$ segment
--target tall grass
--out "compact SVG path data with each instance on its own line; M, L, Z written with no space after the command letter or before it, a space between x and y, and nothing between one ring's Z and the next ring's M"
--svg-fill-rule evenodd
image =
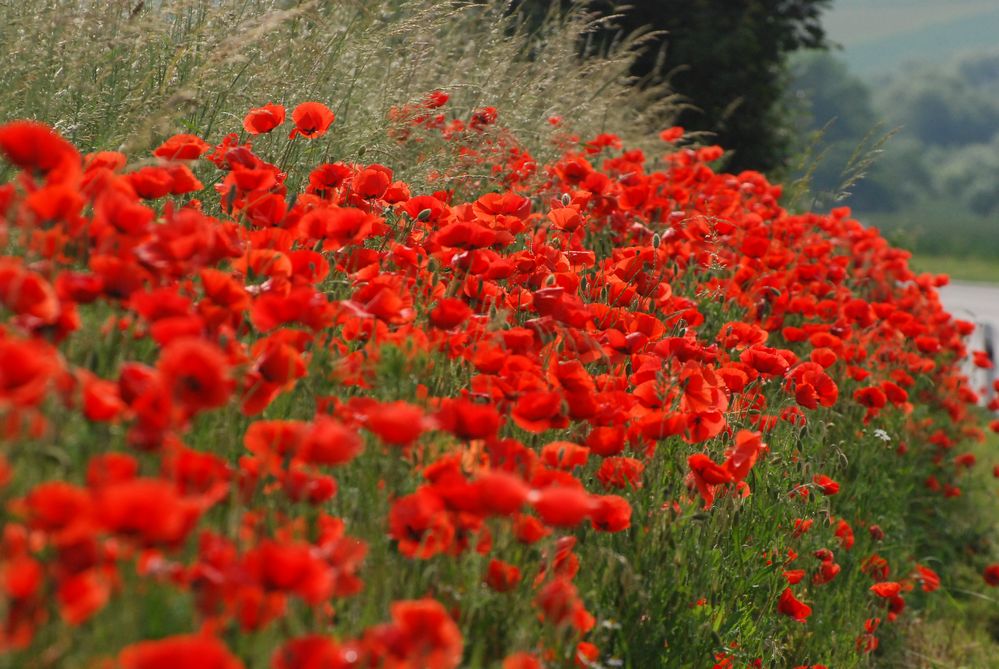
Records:
M623 36L604 58L578 58L579 37L593 27L593 18L579 10L529 23L502 0L360 0L285 2L274 0L186 0L163 2L81 0L77 2L31 1L0 3L0 119L33 118L50 123L82 148L121 148L136 155L174 132L189 131L209 138L231 128L248 108L271 101L289 104L315 99L330 104L338 118L323 153L341 160L379 161L399 166L403 179L427 173L426 165L408 175L403 166L415 164L413 152L387 139L388 111L438 88L451 94L453 110L468 112L485 105L496 107L502 122L539 160L552 157L551 135L559 130L545 122L548 117L572 111L572 130L586 137L614 128L633 145L644 145L668 117L672 101L655 88L640 92L628 86L628 69L643 36Z

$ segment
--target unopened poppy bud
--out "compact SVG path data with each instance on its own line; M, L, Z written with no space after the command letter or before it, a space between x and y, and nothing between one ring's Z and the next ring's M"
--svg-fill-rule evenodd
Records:
M561 203L562 201L563 206L568 206L571 202L571 197L568 193L564 193L561 198Z
M652 245L654 249L658 249L661 243L661 238L659 234L655 233L652 238Z
M418 217L417 215L417 220L423 222L428 221L432 213L431 208L425 208L419 212Z

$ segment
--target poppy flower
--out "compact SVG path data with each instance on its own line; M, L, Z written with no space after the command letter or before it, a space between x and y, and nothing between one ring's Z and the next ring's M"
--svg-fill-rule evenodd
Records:
M170 137L152 152L154 156L167 160L195 160L210 148L207 142L192 134L178 134Z
M664 142L669 143L673 143L682 138L685 131L683 127L679 126L673 126L660 132L658 137Z
M597 474L597 478L605 487L622 488L630 487L635 488L642 488L642 475L646 466L640 461L634 458L613 456L607 458L602 462Z
M991 586L999 586L999 564L991 564L984 569L983 573L983 577L986 583Z
M790 588L785 588L780 597L777 608L779 613L788 616L801 623L805 623L807 619L812 613L812 608L796 598Z
M499 428L502 420L496 408L490 405L474 403L466 399L446 400L442 405L435 416L441 428L453 434L459 438L468 440L485 438L495 435Z
M334 419L322 415L317 417L310 428L305 432L296 456L305 462L320 465L335 466L347 463L359 454L363 448L363 442L354 430Z
M829 496L837 494L840 489L840 484L827 476L820 474L818 474L813 477L813 481L823 494Z
M688 464L692 472L706 483L712 485L722 484L731 482L733 478L731 473L715 463L706 454L695 454L688 457Z
M298 105L292 112L292 119L296 126L289 135L289 139L299 136L311 139L324 135L335 119L334 113L324 104L317 102L305 102Z
M352 178L352 185L355 192L364 199L372 199L382 197L385 193L392 181L392 171L388 168L382 165L374 164L360 171Z
M262 107L251 109L244 118L242 124L245 131L252 135L265 134L285 122L286 112L283 106L272 103L268 103Z
M118 656L118 661L122 669L163 669L167 667L184 667L192 669L244 669L243 663L230 652L223 642L214 637L206 635L181 635L150 641L144 641L127 646Z
M79 164L81 157L76 148L47 125L33 121L14 121L0 126L0 151L9 162L19 168L48 172L63 164Z
M507 592L515 588L520 581L521 577L520 569L514 565L493 558L489 563L487 568L487 572L484 580L491 589L497 592Z
M110 598L111 591L110 584L97 570L89 569L64 578L60 583L56 596L59 606L60 615L64 620L72 625L79 625L86 621L99 611L105 607Z
M430 323L433 327L445 330L451 330L467 320L473 313L472 309L462 300L455 298L442 298L430 313L429 318Z
M525 652L516 652L504 658L501 669L544 669L544 665L532 654Z
M852 548L855 542L855 537L852 528L845 519L840 519L837 524L834 534L839 538L841 545L844 550L848 550Z
M726 451L727 461L722 465L725 470L729 472L733 480L740 481L745 479L755 464L760 454L766 447L762 440L762 433L746 430L739 430L735 436L735 447Z
M803 579L806 574L805 570L801 569L795 570L786 570L783 572L783 576L789 585L794 585L799 583Z
M922 590L926 592L932 592L940 588L941 581L939 575L931 569L922 565L916 565L916 577L920 580Z
M271 660L271 669L322 669L341 666L347 661L342 658L346 651L330 638L319 635L308 635L302 637L298 637L285 642L274 654Z
M895 597L901 592L902 586L899 582L886 581L885 582L877 583L871 586L869 590L878 596L887 599Z
M379 405L370 409L367 413L365 427L377 435L385 443L393 446L407 447L417 440L428 427L428 420L425 416L422 409L406 402L399 401Z
M552 486L532 493L531 503L541 520L547 525L555 527L576 527L596 509L596 502L585 490L576 487L558 486Z
M499 470L492 470L480 475L473 484L480 496L483 509L491 513L499 515L511 515L518 511L528 499L530 491L527 485L517 475Z
M433 599L426 598L418 600L397 601L389 605L398 644L404 652L400 654L408 660L404 666L423 667L427 669L455 669L461 662L464 643L460 630L441 603Z
M555 626L572 625L581 632L585 632L592 628L595 622L586 610L578 596L577 588L566 577L556 577L543 587L535 598L534 603L541 611L541 619Z
M101 488L96 495L96 516L101 525L109 531L128 537L135 537L145 546L161 545L174 546L180 544L193 529L202 509L196 500L181 497L173 484L159 479L145 478L136 478L115 483Z
M191 413L224 405L228 401L234 385L230 377L229 364L223 351L216 345L200 338L192 337L185 337L171 341L164 349L160 356L157 367L171 396Z
M415 493L398 498L393 504L389 514L389 525L390 535L398 542L399 550L403 555L420 559L428 559L446 550L454 537L455 529L448 516L440 498L425 488L421 488Z
M2 583L3 589L8 596L14 599L26 599L34 595L39 589L43 581L44 573L41 565L38 561L26 556L21 556L8 561L2 571Z
M618 495L604 495L596 498L594 507L590 515L591 525L597 530L609 532L620 532L631 526L632 508L628 501Z

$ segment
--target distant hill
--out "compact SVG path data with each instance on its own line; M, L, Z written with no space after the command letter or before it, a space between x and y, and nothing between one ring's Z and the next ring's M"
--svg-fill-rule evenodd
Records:
M873 76L895 68L908 61L938 61L951 58L962 52L994 47L999 40L999 0L837 0L823 19L830 39L845 48L839 55L854 73L864 76Z

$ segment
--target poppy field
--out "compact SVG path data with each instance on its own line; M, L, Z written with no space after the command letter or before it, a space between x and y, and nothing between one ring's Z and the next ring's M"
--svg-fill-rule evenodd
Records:
M905 641L895 628L929 606L951 579L947 527L984 432L976 391L960 371L973 324L946 314L935 291L947 278L911 272L903 252L842 209L796 214L781 207L781 188L758 173L716 171L722 148L695 145L678 126L663 130L656 153L628 148L616 134L577 137L564 118L551 117L557 159L537 161L494 107L452 113L447 92L435 91L391 111L389 141L414 148L435 145L455 156L449 172L427 172L424 190L396 178L398 166L336 160L321 144L338 126L329 102L262 103L220 137L175 133L139 159L117 151L82 152L45 123L14 120L0 126L0 246L0 514L0 662L3 666L234 669L452 669L458 667L872 667ZM984 574L975 587L999 584L987 551L961 558Z

